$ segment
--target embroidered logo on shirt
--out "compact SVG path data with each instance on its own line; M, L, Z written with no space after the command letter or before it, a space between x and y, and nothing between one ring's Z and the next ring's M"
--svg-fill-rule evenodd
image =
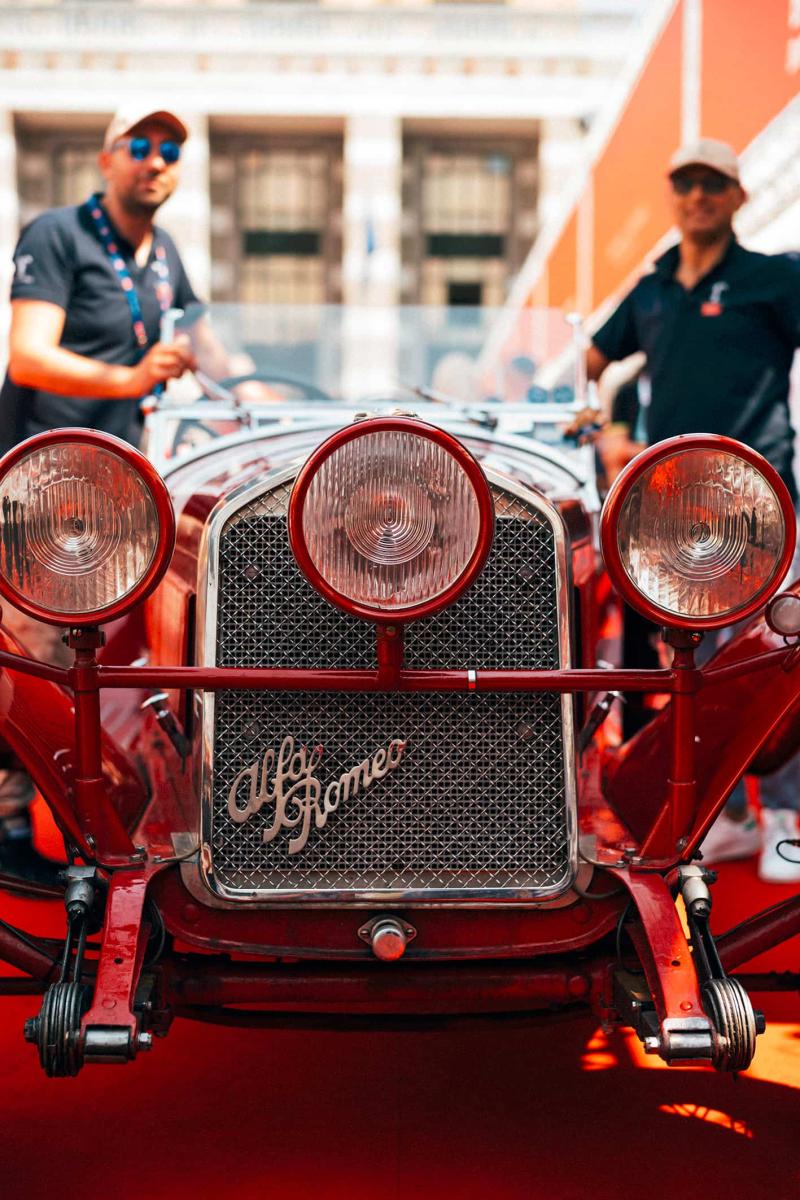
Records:
M723 312L722 297L724 293L729 287L728 282L720 281L712 285L710 293L709 299L702 304L700 309L701 315L709 317L714 317L718 316Z
M34 278L29 269L30 265L33 261L33 255L27 254L17 256L15 260L15 282L26 284L35 282Z

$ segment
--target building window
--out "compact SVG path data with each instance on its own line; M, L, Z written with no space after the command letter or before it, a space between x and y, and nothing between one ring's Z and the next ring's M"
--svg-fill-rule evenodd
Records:
M534 239L536 206L536 144L534 138L514 140L462 139L452 140L407 137L404 146L404 300L426 304L472 305L500 305L505 301L511 280L523 261Z
M216 300L235 300L248 303L309 304L338 300L341 250L341 139L279 139L266 134L259 137L242 135L211 137L213 295Z
M103 131L101 125L94 131L17 126L17 167L21 220L23 225L50 207L83 203L93 192L102 189L103 181L97 162L98 151L102 143Z
M68 142L55 150L53 157L55 204L60 205L72 205L81 203L98 190L102 190L103 180L97 163L98 145L93 141L91 145L76 144Z

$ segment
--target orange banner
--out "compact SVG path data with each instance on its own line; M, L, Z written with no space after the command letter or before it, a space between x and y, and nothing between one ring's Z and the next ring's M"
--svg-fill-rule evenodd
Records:
M581 201L585 222L572 217L556 242L531 295L541 296L545 290L552 306L573 307L577 293L583 312L594 310L633 282L670 226L665 177L669 157L682 140L683 70L692 70L691 54L684 63L684 34L691 36L691 23L684 31L684 2L677 0L641 71L609 139L599 151ZM698 114L701 135L723 139L740 152L800 93L800 0L702 0Z
M624 111L596 165L594 183L594 235L593 308L621 288L671 224L665 196L665 178L668 161L681 139L682 3L677 5L654 47L633 90Z
M551 254L548 265L548 295L547 302L550 306L561 308L566 311L572 311L576 308L577 280L577 215L573 213L564 228Z
M703 0L701 115L701 128L704 136L715 137L731 143L739 153L800 91L800 0Z

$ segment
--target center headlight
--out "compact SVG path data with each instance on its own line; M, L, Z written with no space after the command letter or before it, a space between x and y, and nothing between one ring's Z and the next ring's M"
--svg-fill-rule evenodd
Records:
M437 429L407 418L379 418L365 421L334 434L310 458L298 476L289 508L289 533L297 562L314 586L331 601L364 618L405 621L435 612L456 598L480 572L491 546L494 518L491 494L479 465L459 442Z

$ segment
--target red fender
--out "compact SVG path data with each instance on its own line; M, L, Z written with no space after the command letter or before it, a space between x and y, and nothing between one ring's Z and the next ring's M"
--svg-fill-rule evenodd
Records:
M22 763L51 810L60 828L74 841L80 834L69 786L75 736L72 698L69 692L58 684L9 669L0 668L0 738ZM147 792L130 756L106 733L101 738L102 767L109 794L127 830L133 829L147 801ZM16 654L26 653L9 632L0 625L0 650Z
M800 696L795 704L775 728L750 764L750 772L757 775L769 774L785 764L800 748Z
M769 749L768 770L774 769L797 748L800 725L800 654L794 654L781 637L770 630L761 614L755 617L714 655L701 672L709 680L696 697L696 773L699 804L695 832L706 829L730 791L764 745ZM670 768L670 734L671 708L669 704L607 763L604 791L608 799L637 838L643 838L667 803ZM711 682L710 670L781 649L786 653L767 667L746 670L741 676ZM800 593L800 580L790 590Z

